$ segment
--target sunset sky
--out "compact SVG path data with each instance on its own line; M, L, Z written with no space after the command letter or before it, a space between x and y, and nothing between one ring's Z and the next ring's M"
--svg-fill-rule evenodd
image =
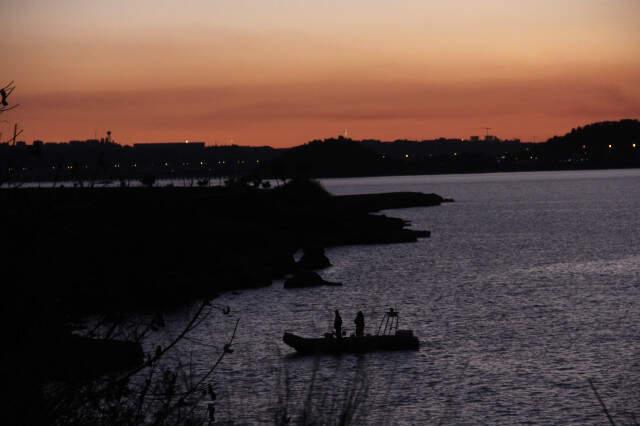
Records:
M0 130L7 133L15 120L25 129L24 138L50 140L86 139L110 129L118 142L201 140L221 144L290 146L348 131L353 138L423 139L441 136L460 137L484 133L481 127L489 126L497 136L540 140L592 121L640 117L640 0L341 0L309 1L278 0L0 0L2 23L0 83L15 80L17 87L12 100L22 105L2 119Z

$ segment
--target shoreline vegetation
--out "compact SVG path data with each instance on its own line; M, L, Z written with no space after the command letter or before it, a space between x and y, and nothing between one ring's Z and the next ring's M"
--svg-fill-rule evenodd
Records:
M0 217L6 228L2 256L7 261L3 271L7 277L2 305L2 321L9 344L1 375L15 390L16 405L38 417L47 415L48 400L42 389L52 381L64 383L91 380L112 371L152 362L155 355L142 353L140 342L147 331L160 327L163 310L204 301L205 306L221 292L271 285L274 279L282 279L299 271L322 268L330 264L324 253L324 248L343 245L406 243L430 236L428 231L408 229L409 222L378 213L387 209L436 206L448 201L439 195L407 192L365 195L333 196L312 179L292 179L282 185L268 189L235 182L223 187L162 187L92 188L0 189ZM112 329L96 341L90 333L77 327L86 316L105 318L106 329L121 328L120 320L131 311L154 317L145 334L136 332L131 344L118 340ZM293 255L301 249L305 260L297 265ZM156 349L158 360L165 351Z

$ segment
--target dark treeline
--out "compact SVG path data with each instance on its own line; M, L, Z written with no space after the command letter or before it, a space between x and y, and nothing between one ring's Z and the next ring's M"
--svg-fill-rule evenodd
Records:
M419 141L399 140L388 142L373 140L356 141L342 137L314 141L289 149L277 149L269 147L208 146L201 142L158 144L137 144L133 146L123 146L113 143L109 139L64 143L44 143L36 140L33 144L0 145L0 184L14 184L30 181L73 181L76 185L90 186L119 181L124 187L131 180L151 176L155 178L191 178L190 184L196 185L198 179L205 183L216 178L240 178L244 177L285 179L295 177L332 177L417 174L544 170L633 167L640 165L640 123L636 120L622 120L615 122L601 122L574 129L565 135L552 138L544 143L527 143L516 140L504 141L489 135L484 138L475 137L469 140L443 139Z
M330 177L420 174L582 169L601 168L640 167L640 122L636 120L623 120L615 122L602 122L574 129L566 135L552 138L544 143L524 143L516 140L503 141L491 136L481 140L440 139L432 141L416 141L400 140L392 142L383 142L374 140L354 141L342 137L320 141L316 141L288 150L268 164L262 166L259 173L271 176L291 176Z

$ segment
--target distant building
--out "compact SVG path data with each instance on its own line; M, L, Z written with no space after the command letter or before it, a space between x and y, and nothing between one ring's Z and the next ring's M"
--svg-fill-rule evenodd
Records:
M476 135L471 135L473 136L470 136L469 140L472 142L478 142L480 139L480 137Z

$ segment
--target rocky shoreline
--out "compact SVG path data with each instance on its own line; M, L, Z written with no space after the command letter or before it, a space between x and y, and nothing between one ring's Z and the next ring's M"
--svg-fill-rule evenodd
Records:
M405 243L429 236L429 232L409 229L406 221L373 212L389 209L436 206L448 200L434 194L402 193L332 196L314 181L295 181L269 191L246 187L204 188L113 188L95 189L79 188L0 190L0 203L7 207L0 212L3 223L11 223L7 237L13 243L3 248L4 259L11 259L5 275L20 288L61 304L61 308L70 312L91 312L109 309L137 309L184 302L203 297L210 297L221 291L269 285L272 281L292 272L296 267L293 256L297 250L312 247L324 248L341 245Z

